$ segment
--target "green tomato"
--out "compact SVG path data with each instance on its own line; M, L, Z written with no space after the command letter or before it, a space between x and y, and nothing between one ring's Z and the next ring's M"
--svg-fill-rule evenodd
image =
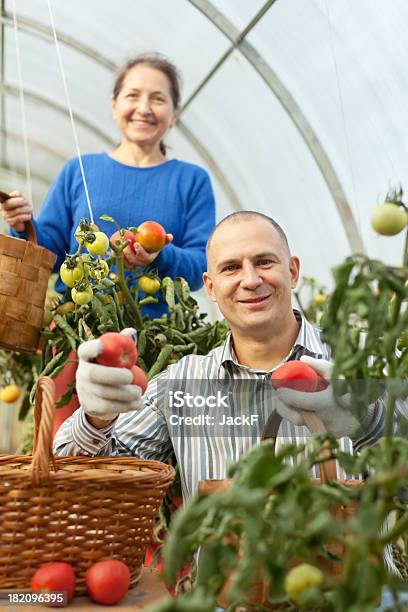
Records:
M74 287L75 282L82 280L82 268L80 264L76 264L74 267L70 267L65 261L61 266L60 271L60 276L62 281L66 286L70 288Z
M302 605L303 601L303 597L302 596L305 590L313 586L320 586L323 582L324 576L321 570L316 567L306 563L303 563L291 569L290 569L285 578L284 583L285 593L298 605Z
M317 292L313 295L313 299L316 306L322 306L325 304L327 296L323 293L321 292Z
M88 284L85 288L77 289L74 287L71 291L71 296L74 303L78 305L84 305L88 303L92 300L93 294L92 287Z
M107 277L109 271L109 267L106 261L102 260L98 260L93 266L86 264L84 265L86 273L94 280L99 281Z
M62 304L56 309L57 314L64 315L68 314L69 313L74 312L75 308L75 304L72 302L66 302Z
M85 238L85 234L89 232L95 232L99 231L99 229L97 225L89 222L83 219L77 227L74 234L76 239L78 243L83 243Z
M159 280L155 278L152 278L148 276L141 276L138 280L138 284L140 289L147 294L155 294L159 290L161 285Z
M89 240L85 239L84 245L88 251L90 253L94 255L101 255L105 254L109 247L109 239L107 235L102 232L93 232L88 235L96 238Z
M371 217L371 224L374 230L379 234L389 236L396 235L404 229L407 223L408 219L406 211L403 207L386 201L385 203L378 205L373 209Z

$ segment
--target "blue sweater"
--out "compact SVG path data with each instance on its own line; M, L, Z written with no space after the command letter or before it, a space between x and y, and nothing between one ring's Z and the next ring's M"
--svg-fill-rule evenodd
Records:
M167 275L172 277L183 276L194 291L202 286L202 273L206 268L205 249L206 241L215 223L215 202L208 174L198 166L173 159L157 166L145 167L128 166L112 159L105 153L82 155L84 168L94 220L101 230L110 236L117 229L113 224L100 219L101 215L110 215L123 228L140 225L144 220L158 221L174 238L173 243L164 247L153 263L162 278ZM34 221L39 244L56 253L58 257L55 270L59 270L66 253L74 253L78 246L73 233L82 218L90 218L78 161L75 157L65 165L46 196L38 217ZM155 317L166 311L163 302L143 309L143 313ZM55 288L62 293L65 288L59 278Z

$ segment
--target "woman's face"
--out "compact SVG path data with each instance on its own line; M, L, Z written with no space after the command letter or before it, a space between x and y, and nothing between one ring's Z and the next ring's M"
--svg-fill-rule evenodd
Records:
M175 123L176 115L171 95L170 83L166 75L160 71L145 64L138 64L130 70L125 77L121 91L112 102L112 115L122 134L123 140L145 147L158 146L167 130Z

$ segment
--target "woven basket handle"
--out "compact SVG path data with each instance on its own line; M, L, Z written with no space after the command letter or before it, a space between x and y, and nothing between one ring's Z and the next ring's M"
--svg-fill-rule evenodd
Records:
M35 229L33 224L31 220L25 222L25 230L27 234L28 240L28 241L34 243L32 244L37 244L37 238ZM1 191L0 192L0 204L5 201L9 199L11 197L8 193Z
M262 434L262 439L270 439L273 441L272 450L275 453L276 444L276 440L282 419L281 415L275 410L270 416L265 424ZM306 426L312 434L313 433L322 434L327 433L327 430L317 413L308 411L300 411L300 412L304 419ZM337 478L336 462L333 459L320 465L320 480L322 484L328 480L336 480ZM331 453L329 448L323 448L320 454L321 459L325 459L330 456Z
M52 452L52 435L56 405L55 404L56 390L54 381L49 376L41 376L37 382L34 412L34 423L35 427L34 432L33 453L32 457L31 468L32 479L34 484L38 484L41 477L47 477L49 474L49 469L50 459L53 462L54 470L56 470L56 466Z

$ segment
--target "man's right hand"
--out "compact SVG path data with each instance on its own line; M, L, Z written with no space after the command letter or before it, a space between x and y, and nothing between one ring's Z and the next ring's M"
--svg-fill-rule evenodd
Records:
M78 350L79 363L76 378L76 388L79 401L91 424L98 428L105 427L120 414L140 409L143 405L142 392L138 386L131 384L133 376L130 369L104 366L92 362L102 351L102 343L97 339L82 343Z
M0 204L0 208L3 219L7 224L18 232L23 232L25 229L25 222L31 220L33 214L33 210L31 205L25 197L18 191L14 191L9 194L10 198Z

